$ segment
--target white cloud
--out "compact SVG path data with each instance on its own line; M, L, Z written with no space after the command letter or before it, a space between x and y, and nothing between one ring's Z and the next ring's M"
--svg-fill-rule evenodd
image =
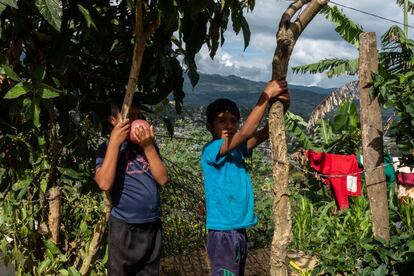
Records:
M273 0L256 0L255 10L246 14L251 31L251 39L248 48L244 51L244 43L241 31L237 37L232 30L231 21L225 36L225 42L222 48L218 49L214 61L209 57L207 49L203 48L197 58L198 67L200 72L210 74L235 75L253 80L267 81L271 75L271 63L276 45L275 38L276 29L282 13L290 3L289 1ZM358 53L352 46L342 40L334 29L334 25L327 21L322 15L318 15L309 25L302 34L297 43L291 57L290 66L304 65L328 58L350 58L357 57ZM362 1L348 0L337 0L333 2L401 22L403 21L403 10L392 0L366 0ZM355 22L363 27L365 31L375 31L379 41L381 35L394 23L344 8L340 7L345 14ZM346 77L330 79L323 74L311 75L294 75L288 73L289 83L304 85L316 85L326 87L338 87L356 77ZM414 25L414 17L409 14L409 25ZM410 28L409 34L413 33L414 29Z

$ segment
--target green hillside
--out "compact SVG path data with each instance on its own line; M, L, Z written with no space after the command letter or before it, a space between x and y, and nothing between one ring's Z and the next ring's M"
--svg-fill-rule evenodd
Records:
M258 82L245 79L235 76L206 75L202 74L196 87L193 89L188 79L185 80L184 87L186 95L184 101L185 105L192 106L206 106L212 101L218 98L228 98L236 102L241 107L251 107L255 104L259 97L261 92L267 83L263 82ZM288 85L291 93L291 111L302 116L306 117L310 114L314 107L318 105L326 96L332 90L315 87L309 87L293 85Z

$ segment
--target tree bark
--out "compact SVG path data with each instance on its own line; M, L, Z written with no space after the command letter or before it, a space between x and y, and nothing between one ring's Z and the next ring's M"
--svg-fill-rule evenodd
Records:
M270 275L284 276L288 274L288 270L287 249L291 241L291 212L289 182L289 167L287 157L287 148L284 125L284 114L283 105L279 102L271 104L269 115L269 134L272 154L273 168L273 191L274 195L273 212L273 216L275 227L272 244L270 264L271 266ZM298 0L291 4L282 16L276 38L277 44L272 64L272 79L278 79L287 74L289 60L295 44L298 38L304 29L313 18L329 0ZM301 9L305 4L308 4L305 9L297 18L293 23L290 22L293 15Z
M362 136L362 140L363 160L365 172L365 178L372 219L373 236L384 238L384 240L389 240L389 229L388 206L386 182L383 166L383 134L381 110L378 99L379 97L371 98L370 94L372 88L368 84L372 81L371 74L378 71L378 54L376 46L376 36L374 32L360 34L360 59L359 75L360 79L359 83L360 89L360 116Z
M51 236L51 240L56 244L59 244L60 226L60 220L61 198L61 192L59 187L57 186L53 186L53 187L49 189L49 210L48 221L49 231Z
M49 232L51 239L56 245L59 244L60 232L61 217L60 213L61 209L61 192L59 187L56 182L56 173L58 162L58 138L56 120L56 114L54 110L50 109L49 111L50 123L50 145L49 150L50 162L50 166L48 174L48 183L51 187L49 190L49 205L48 224ZM42 221L41 221L39 225L42 225Z

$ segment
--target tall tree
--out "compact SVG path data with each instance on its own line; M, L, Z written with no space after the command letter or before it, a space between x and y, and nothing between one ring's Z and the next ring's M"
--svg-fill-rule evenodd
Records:
M273 179L274 183L273 187L274 199L273 212L274 216L275 230L272 243L271 258L270 262L271 266L271 275L288 275L287 248L291 240L291 214L289 184L289 166L287 160L287 150L284 123L284 107L280 102L276 102L271 105L269 113L269 133L271 146L273 165ZM277 43L272 65L272 79L278 79L286 75L288 70L288 63L295 44L300 35L316 14L320 11L323 6L327 4L328 0L298 0L291 4L282 16L276 37ZM299 15L295 21L291 22L293 16L304 6L307 6Z

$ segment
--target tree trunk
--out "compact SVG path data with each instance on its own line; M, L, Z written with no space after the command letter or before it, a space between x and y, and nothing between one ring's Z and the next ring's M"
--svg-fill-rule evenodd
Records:
M60 220L61 198L61 192L59 187L57 186L53 186L53 187L49 189L49 214L48 218L49 218L48 224L51 237L51 239L55 244L59 244L60 226Z
M59 244L60 230L61 218L60 214L61 206L61 192L59 187L56 182L56 173L58 162L58 138L56 120L56 114L53 109L49 109L50 125L50 145L49 150L50 162L50 166L48 174L48 183L51 187L48 192L49 200L49 205L48 224L49 232L51 239L55 244ZM42 221L41 221L39 225L42 225Z
M272 154L273 168L273 179L274 183L273 188L274 195L273 216L275 227L271 249L270 270L271 275L283 276L288 274L288 270L287 249L291 241L291 212L289 182L289 167L287 157L287 148L284 125L284 114L283 105L279 102L271 104L269 115L269 134ZM313 18L329 0L298 0L291 4L282 16L277 34L277 45L272 64L272 79L278 79L287 74L289 60L295 44L298 38L304 29ZM307 4L308 4L303 12L298 17L292 24L290 21L294 14L300 10Z
M290 202L289 177L289 166L287 158L287 147L285 134L283 105L279 102L275 102L272 106L269 113L269 134L272 151L273 171L273 179L274 183L273 188L274 197L273 202L273 214L275 229L272 242L271 263L271 275L287 275L288 268L287 253L287 248L291 241L291 207Z
M372 81L371 74L378 71L378 54L376 46L376 34L372 32L370 33L364 33L360 34L360 60L359 64L360 90L360 110L362 138L362 145L366 184L372 218L373 235L389 241L389 229L388 206L386 182L383 166L383 135L381 109L379 104L378 97L372 99L370 95L371 88L368 84Z

